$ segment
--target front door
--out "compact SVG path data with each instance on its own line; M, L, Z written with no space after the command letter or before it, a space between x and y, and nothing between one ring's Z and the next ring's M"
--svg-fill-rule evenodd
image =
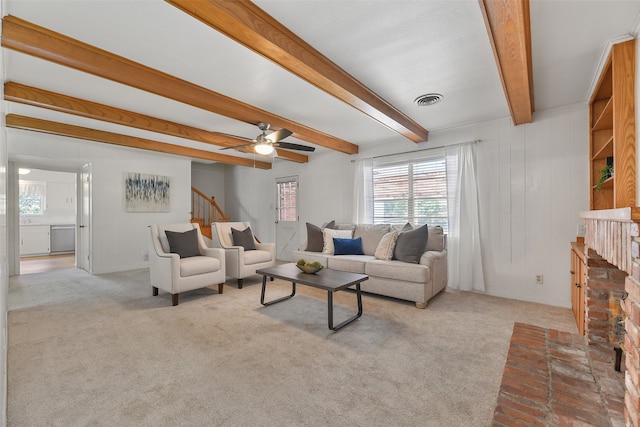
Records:
M284 261L292 261L292 252L298 249L298 213L297 209L298 205L298 176L294 177L276 178L276 259Z

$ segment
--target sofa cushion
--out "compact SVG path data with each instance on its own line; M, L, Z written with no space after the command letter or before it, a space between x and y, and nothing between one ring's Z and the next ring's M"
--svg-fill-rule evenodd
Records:
M335 226L335 220L333 220L320 227L315 225L307 222L306 224L307 232L307 244L306 251L315 252L323 252L323 233L322 228L328 228L333 229Z
M247 228L241 231L234 228L231 229L232 233L233 245L236 246L241 246L247 251L255 250L256 249L253 235L249 226Z
M443 228L439 226L433 227L428 227L428 237L426 249L428 251L438 251L440 252L444 250L444 233Z
M328 268L335 270L350 272L354 273L365 274L366 263L375 259L373 256L365 255L345 255L338 257L328 257Z
M219 271L221 267L220 260L216 258L203 256L196 256L183 259L180 262L180 276L185 277L215 272Z
M381 260L370 260L366 264L364 273L372 276L389 279L411 282L426 283L431 280L431 269L427 266L419 264L412 264L394 260L385 261Z
M323 229L324 243L322 254L326 254L330 254L328 255L334 254L334 246L333 239L334 237L341 238L352 238L352 230L336 230L325 228Z
M165 230L165 232L170 248L170 252L178 254L181 258L185 258L199 256L201 255L199 250L197 229L193 229L185 232L180 232Z
M390 231L390 224L359 224L355 226L354 233L354 238L362 237L362 246L364 254L369 255L374 255L380 241L384 235Z
M376 259L386 260L390 260L393 256L394 251L397 239L399 232L396 230L392 230L384 235L380 241L374 255Z
M428 232L427 225L424 225L414 230L402 232L398 235L395 248L393 259L409 263L418 264L421 256L425 251L428 238Z
M262 250L254 250L245 252L244 259L244 265L251 265L269 261L271 261L271 252Z
M334 255L364 255L362 245L362 240L360 237L352 239L337 238L333 237L334 247Z

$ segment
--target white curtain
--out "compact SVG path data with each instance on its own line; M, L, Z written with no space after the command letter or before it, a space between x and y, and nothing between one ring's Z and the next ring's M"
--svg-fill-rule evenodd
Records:
M485 291L480 238L478 197L475 164L474 148L472 144L461 144L446 149L449 231L447 236L448 248L448 286L454 289Z
M373 224L373 178L372 171L373 159L363 159L356 162L356 168L354 178L354 190L353 223L358 224Z
M46 190L46 182L34 181L19 180L19 195L37 195L43 198L45 194Z

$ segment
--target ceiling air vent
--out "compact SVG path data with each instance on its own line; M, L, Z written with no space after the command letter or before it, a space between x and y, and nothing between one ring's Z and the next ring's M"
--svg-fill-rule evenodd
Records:
M443 99L443 95L435 93L430 93L428 94L422 95L416 98L414 101L418 106L427 106L435 104L439 102Z

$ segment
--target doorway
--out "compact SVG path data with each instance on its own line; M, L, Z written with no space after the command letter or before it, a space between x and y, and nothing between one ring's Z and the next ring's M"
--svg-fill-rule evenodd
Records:
M37 168L18 167L17 179L17 204L16 211L18 215L17 251L19 274L32 274L68 268L75 268L76 241L75 237L77 204L77 172Z
M277 178L276 179L276 259L284 261L291 261L293 251L297 250L299 245L298 232L298 223L299 219L298 210L298 176Z

